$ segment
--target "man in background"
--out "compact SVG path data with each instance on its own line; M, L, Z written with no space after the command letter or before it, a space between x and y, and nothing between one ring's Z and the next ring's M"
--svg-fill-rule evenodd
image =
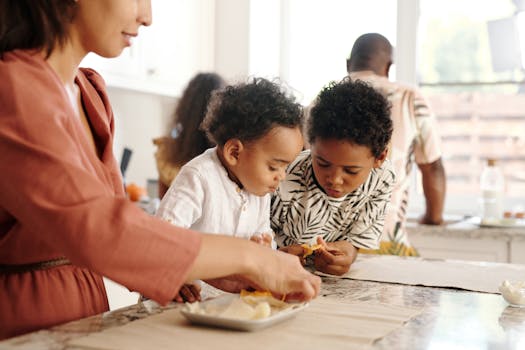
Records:
M443 211L446 188L446 179L441 157L440 137L437 132L436 120L425 100L418 90L388 80L389 71L393 61L393 48L389 41L382 35L375 33L368 33L361 36L355 41L350 56L347 60L347 71L352 79L366 81L385 95L392 105L391 113L394 129L388 158L392 161L396 174L396 181L385 223L380 250L362 252L371 253L417 256L417 251L410 245L405 228L411 173L415 161L421 173L423 189L426 202L426 210L419 222L423 224L438 225L443 223Z

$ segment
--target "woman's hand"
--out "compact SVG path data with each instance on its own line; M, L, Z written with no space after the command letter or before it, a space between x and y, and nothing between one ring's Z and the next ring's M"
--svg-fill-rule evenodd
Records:
M340 276L349 271L350 267L357 255L357 249L350 243L346 241L342 241L326 243L321 237L318 237L318 243L323 247L315 252L314 263L316 270L326 273Z
M203 234L199 253L195 260L187 277L188 282L197 279L209 280L236 275L242 276L250 287L256 290L270 291L277 297L284 296L288 299L301 300L309 300L317 296L319 292L321 281L320 277L312 274L305 270L296 256L271 249L247 240L214 234Z
M248 275L247 278L253 282L252 287L256 290L269 290L278 298L284 298L286 300L309 300L315 297L319 293L321 281L320 277L314 275L304 269L301 264L297 256L279 251L268 250L271 254L263 258L263 262L254 274Z
M299 257L300 262L303 266L306 264L306 260L304 256L305 254L305 250L302 245L298 244L295 244L287 246L278 249L281 251Z

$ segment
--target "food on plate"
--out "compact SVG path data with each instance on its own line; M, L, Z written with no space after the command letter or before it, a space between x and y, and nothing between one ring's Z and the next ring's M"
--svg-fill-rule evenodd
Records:
M187 311L198 314L223 317L232 319L251 320L263 319L282 311L293 307L293 305L277 299L272 296L270 292L255 291L255 292L242 291L238 297L232 299L231 302L225 304L203 303L198 302L190 303L186 303Z
M242 289L240 293L240 297L252 296L257 297L265 297L267 296L272 297L272 296L271 292L267 291L248 291L244 289Z

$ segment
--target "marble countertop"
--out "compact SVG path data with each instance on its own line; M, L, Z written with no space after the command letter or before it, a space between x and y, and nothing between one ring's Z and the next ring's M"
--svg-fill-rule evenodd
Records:
M327 297L347 301L359 301L411 307L423 307L423 312L409 321L402 327L373 344L374 349L511 349L525 349L525 308L510 307L499 294L478 293L460 290L342 279L326 277L323 281L320 297ZM180 307L180 304L171 304L165 307L160 307L151 300L131 306L14 338L0 342L0 349L77 349L67 345L69 340L113 327L117 327L167 310Z
M451 222L444 225L421 225L412 220L407 223L407 230L409 234L418 234L428 236L451 237L455 237L483 239L495 239L507 241L516 240L525 241L525 225L513 227L480 227L480 219L476 217L469 217L461 220Z

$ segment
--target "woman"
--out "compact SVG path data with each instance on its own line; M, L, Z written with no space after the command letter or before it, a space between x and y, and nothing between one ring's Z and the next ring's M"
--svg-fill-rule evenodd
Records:
M205 134L199 127L206 113L208 102L213 91L217 89L222 88L225 84L224 80L217 74L213 73L200 73L193 77L189 82L177 104L173 125L171 125L171 135L154 139L153 141L157 148L155 155L156 162L159 175L159 198L162 198L183 165L212 146Z
M2 155L0 193L0 339L99 313L109 309L102 279L102 274L163 304L172 300L183 283L199 278L204 279L240 275L255 287L270 290L276 294L295 295L302 299L310 299L319 292L320 279L303 270L296 257L276 252L248 241L221 236L211 236L179 228L146 214L125 198L118 168L112 153L113 117L102 79L92 70L78 68L80 61L89 51L108 58L119 55L138 33L139 26L151 24L150 0L5 0L0 3L0 149Z

